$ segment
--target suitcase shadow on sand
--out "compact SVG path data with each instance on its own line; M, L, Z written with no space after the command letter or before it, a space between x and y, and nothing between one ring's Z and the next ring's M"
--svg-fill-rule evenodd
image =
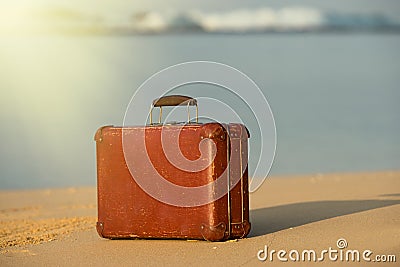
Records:
M263 235L298 226L331 218L369 210L393 205L400 204L400 200L359 200L355 201L327 201L305 202L258 209L250 211L250 215L252 224L252 229L248 237L253 237Z

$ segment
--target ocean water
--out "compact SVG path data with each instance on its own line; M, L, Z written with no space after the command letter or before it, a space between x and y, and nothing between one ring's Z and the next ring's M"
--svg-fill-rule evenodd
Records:
M111 124L121 126L126 107L135 90L149 77L163 68L182 62L197 60L206 60L224 63L242 71L255 81L268 100L275 118L277 134L277 146L275 159L270 175L389 170L400 169L400 35L372 33L220 34L173 34L124 36L54 36L0 37L0 189L96 185L95 145L93 135L99 126ZM259 140L250 139L253 151L260 146ZM143 108L148 109L151 99L143 102ZM256 164L251 160L250 169Z

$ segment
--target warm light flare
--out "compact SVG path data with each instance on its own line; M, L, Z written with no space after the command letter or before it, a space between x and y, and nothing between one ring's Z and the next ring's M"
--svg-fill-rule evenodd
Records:
M29 24L30 24L25 10L14 8L3 8L0 12L0 33L12 33L18 30L26 29Z
M33 34L42 33L66 33L73 32L75 33L91 31L101 24L102 20L99 16L84 14L72 9L56 7L58 8L44 8L36 7L32 8L22 7L14 7L10 8L2 8L0 11L0 34L9 34L14 35L35 33Z

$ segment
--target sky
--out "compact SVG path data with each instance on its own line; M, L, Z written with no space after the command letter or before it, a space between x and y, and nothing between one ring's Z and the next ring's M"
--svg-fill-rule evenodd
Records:
M169 9L180 10L198 9L206 11L212 10L217 11L241 8L256 8L268 6L274 8L279 8L289 6L306 6L318 8L325 10L331 10L353 12L362 13L367 12L381 12L396 15L398 15L400 8L400 2L396 0L353 0L349 1L345 0L328 1L312 0L297 1L291 0L268 1L258 0L249 0L245 1L235 0L226 0L218 1L210 0L196 1L174 0L169 1L159 0L140 1L136 0L129 1L123 0L103 0L100 5L98 0L87 0L83 1L75 0L2 0L0 5L4 11L7 8L51 7L62 7L74 9L87 13L97 13L113 15L126 15L136 11L159 10L165 10Z
M167 27L171 18L168 14L200 12L201 28L211 30L226 30L224 23L231 25L239 24L243 25L257 23L261 19L260 26L270 22L264 18L272 16L275 20L278 13L278 23L282 23L278 12L284 9L307 8L306 13L288 12L283 20L298 23L298 19L312 25L314 21L321 21L321 12L331 12L343 15L376 15L383 16L390 21L395 21L396 25L400 23L400 2L395 0L384 0L380 1L368 0L358 0L346 1L342 0L332 1L320 1L314 0L296 1L292 0L270 1L253 0L245 1L233 0L213 1L209 0L199 1L188 1L178 0L164 1L160 0L142 1L107 0L99 2L92 0L81 1L75 0L2 0L0 4L0 32L12 33L21 32L33 32L45 30L58 31L62 29L81 28L89 29L105 27L132 27L132 19L136 19L135 28L145 31L160 31ZM136 23L140 15L146 14L146 20L142 21L143 25ZM258 17L256 11L264 12ZM214 18L213 14L217 14L217 22ZM317 15L315 20L313 20L313 13ZM152 15L149 16L149 11L153 11ZM221 16L221 13L229 14ZM214 29L215 23L218 27ZM242 15L245 13L244 20Z

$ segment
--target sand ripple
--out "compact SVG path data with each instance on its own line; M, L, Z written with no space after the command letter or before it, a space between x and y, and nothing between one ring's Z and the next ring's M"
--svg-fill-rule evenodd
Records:
M96 217L75 217L71 218L56 218L37 220L18 220L0 221L0 248L3 248L15 246L22 246L30 244L37 244L58 239L73 232L90 229L94 227L96 221Z

